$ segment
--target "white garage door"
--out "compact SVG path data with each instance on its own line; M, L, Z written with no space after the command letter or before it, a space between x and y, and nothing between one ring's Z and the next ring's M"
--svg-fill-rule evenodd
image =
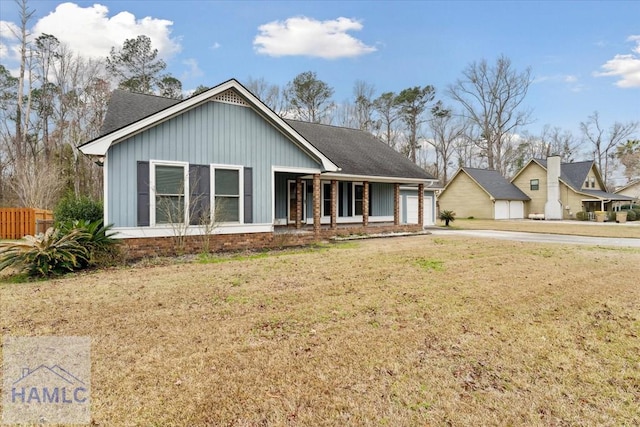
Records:
M510 201L509 210L509 217L512 219L523 219L524 217L524 202L520 201Z
M498 200L499 201L495 201L495 208L494 219L498 220L501 219L509 219L510 210L509 207L509 203L508 201Z
M407 224L418 224L418 196L407 196L406 200L407 212ZM423 225L433 225L432 204L432 196L424 196L423 215Z

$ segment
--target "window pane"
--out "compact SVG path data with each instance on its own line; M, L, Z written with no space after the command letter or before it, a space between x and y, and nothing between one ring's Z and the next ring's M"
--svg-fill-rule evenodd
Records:
M239 211L239 197L227 197L215 196L215 209L214 218L215 222L237 222L240 220Z
M219 169L215 169L215 195L230 195L239 196L239 170Z
M180 223L184 222L184 198L181 196L156 196L156 223L160 224L163 223Z
M161 194L184 194L184 187L183 183L184 177L184 168L180 166L161 166L159 165L155 167L156 181L156 193Z

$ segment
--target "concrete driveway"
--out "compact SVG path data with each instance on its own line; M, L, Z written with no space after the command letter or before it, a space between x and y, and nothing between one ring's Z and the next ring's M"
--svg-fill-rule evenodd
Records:
M433 236L451 236L455 235L497 239L514 241L544 243L555 243L580 245L603 246L628 247L640 248L640 238L619 238L591 237L568 235L503 231L487 230L461 230L429 229Z

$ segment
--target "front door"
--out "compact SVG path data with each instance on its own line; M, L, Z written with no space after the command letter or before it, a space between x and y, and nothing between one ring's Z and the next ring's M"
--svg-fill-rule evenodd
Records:
M296 213L297 202L296 193L296 180L288 180L288 223L295 223L296 219L295 217ZM306 182L302 180L302 215L301 222L304 223L306 222Z

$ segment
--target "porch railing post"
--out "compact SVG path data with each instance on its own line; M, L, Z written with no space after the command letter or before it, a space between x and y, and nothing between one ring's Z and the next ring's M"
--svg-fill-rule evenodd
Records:
M321 195L320 174L314 174L313 179L313 227L315 235L317 236L320 234L321 226Z
M396 226L400 224L400 184L395 182L394 187L394 225L397 225Z
M424 183L423 185L422 183L418 185L418 223L421 228L424 227Z
M296 180L296 208L295 225L296 229L300 229L302 225L302 214L303 208L302 210L303 195L302 180L298 177Z
M337 229L337 208L338 186L338 180L331 180L331 211L330 216L331 226L330 224L331 229Z
M369 182L364 180L363 185L363 199L362 203L363 203L362 209L363 217L363 226L366 227L368 226L369 218Z

